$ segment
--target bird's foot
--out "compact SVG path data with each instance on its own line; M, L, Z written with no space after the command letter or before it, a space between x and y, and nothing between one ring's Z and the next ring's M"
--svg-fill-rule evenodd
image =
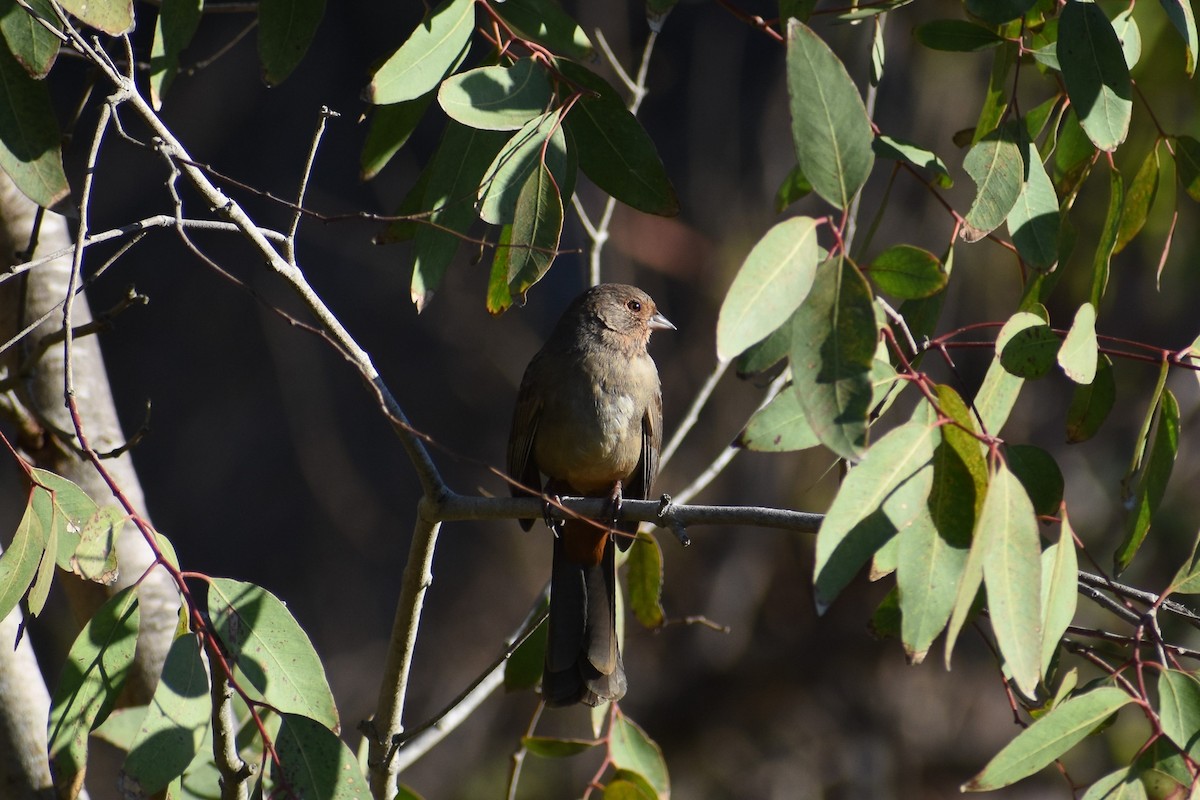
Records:
M543 504L543 520L548 528L550 528L557 537L561 521L556 513L561 504L561 497L556 494L550 496Z
M613 488L608 499L608 519L611 524L615 525L619 520L623 503L622 482L618 480L614 483Z

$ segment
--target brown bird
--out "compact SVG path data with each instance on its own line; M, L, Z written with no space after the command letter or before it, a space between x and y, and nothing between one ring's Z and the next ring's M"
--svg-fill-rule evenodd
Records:
M645 292L631 285L601 284L586 291L567 308L547 342L529 363L521 383L510 434L507 462L509 475L529 489L542 490L541 474L546 474L545 494L602 497L648 499L657 472L662 436L662 406L658 372L646 348L653 329L675 329ZM584 520L570 518L555 528L548 636L542 690L547 705L558 706L581 702L591 706L623 697L627 687L617 640L615 553L608 530ZM617 523L616 543L623 551L631 545L637 522ZM522 528L529 530L534 520L521 520ZM513 495L531 494L513 486Z

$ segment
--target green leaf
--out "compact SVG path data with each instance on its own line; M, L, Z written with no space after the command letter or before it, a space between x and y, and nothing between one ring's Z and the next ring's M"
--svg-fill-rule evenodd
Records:
M1126 503L1134 495L1130 487L1134 477L1136 477L1150 446L1150 436L1153 424L1159 412L1170 366L1168 359L1164 359L1160 364L1157 380L1136 438L1130 466L1121 481L1121 499Z
M509 255L512 242L514 226L510 223L501 227L497 241L489 277L485 305L490 314L497 315L504 313L513 305L512 293L509 287Z
M48 543L52 537L57 543L57 547L47 547L54 554L56 563L60 568L70 571L72 567L71 560L76 551L84 525L98 510L96 504L73 482L45 470L33 469L32 476L37 484L33 491L31 503L40 520L42 531L46 534Z
M151 52L150 75L149 83L152 104L156 110L161 107L162 100L178 73L181 55L191 41L198 25L203 7L203 0L164 0L156 20Z
M1106 686L1072 697L1053 709L1024 730L994 757L982 771L962 787L963 791L989 791L1007 786L1042 769L1085 738L1112 714L1132 701L1132 697L1119 688Z
M628 770L643 776L661 797L668 797L670 793L670 784L666 764L659 746L636 724L622 713L615 717L610 733L609 746L609 755L614 765L618 768Z
M1018 59L1018 47L1015 41L1005 43L995 49L986 92L975 127L970 139L970 144L975 145L986 136L992 133L1003 120L1007 111L1011 87L1010 82L1010 75Z
M580 168L595 185L621 202L637 210L662 216L675 216L679 211L679 202L652 140L609 83L589 70L573 62L558 60L554 64L568 79L590 93L582 96L567 116L565 125L573 137L578 154Z
M899 489L928 465L940 436L936 427L911 421L891 431L871 446L859 465L850 470L832 503L818 532L814 567L815 601L818 613L823 613L874 552L902 526L910 522L920 510ZM919 479L911 481L912 487L925 492L918 499L922 505L928 496L933 475L931 470ZM895 508L897 518L890 517L885 503L893 496L907 508Z
M753 248L736 274L722 304L717 324L717 353L719 360L726 361L762 339L785 323L809 294L817 268L818 252L815 220L807 217L794 217L772 227Z
M48 750L56 787L61 795L74 796L82 785L86 768L88 734L106 718L122 689L132 667L140 617L135 586L129 586L111 597L88 622L73 643L54 691L50 709L48 733Z
M360 159L360 178L365 181L376 177L393 156L403 147L423 117L433 97L431 92L413 100L376 107L372 113L370 123ZM419 211L418 207L410 211ZM422 197L417 196L418 203Z
M1194 200L1200 203L1200 141L1187 135L1176 138L1175 159L1177 170L1177 176L1187 194Z
M1173 669L1166 669L1160 673L1158 684L1159 701L1158 710L1163 733L1184 752L1190 752L1200 741L1200 683L1193 675Z
M284 713L275 744L280 761L272 765L272 778L277 789L271 796L284 795L300 798L321 798L325 800L360 800L371 797L370 789L354 753L328 728L322 723L298 714Z
M254 687L264 701L280 712L299 713L317 720L327 728L336 728L340 722L321 662L306 634L283 604L273 594L258 586L229 579L214 579L209 582L208 608L215 632L219 635L232 661L244 678L241 682L244 688Z
M629 552L628 563L626 574L629 598L629 606L640 623L648 628L660 628L665 622L665 616L661 601L663 574L663 556L658 541L650 531L644 531L639 533Z
M1090 301L1092 305L1098 307L1107 287L1110 263L1117 239L1123 214L1124 200L1123 180L1120 174L1115 168L1110 168L1110 199L1105 219L1093 261L1093 275Z
M1106 418L1114 403L1116 391L1111 362L1107 356L1100 354L1097 359L1096 374L1091 384L1076 386L1067 415L1067 443L1076 443L1084 441L1092 437Z
M938 19L918 26L914 32L917 41L933 50L957 52L975 52L1002 44L1004 40L991 29L965 20L953 19Z
M435 8L404 43L376 72L366 92L366 101L375 104L390 104L415 99L431 91L462 58L469 47L475 19L475 5L473 0L446 0Z
M1038 323L1022 327L1002 342L997 340L997 354L1003 367L1013 375L1026 379L1038 379L1047 374L1056 361L1062 342L1049 326L1042 323L1039 318ZM1026 314L1029 312L1018 312L1018 314Z
M1077 607L1078 587L1078 566L1074 539L1065 506L1061 510L1060 536L1057 542L1051 544L1042 554L1042 585L1041 598L1043 613L1043 636L1041 656L1041 675L1047 674L1062 637L1073 619Z
M208 730L212 705L209 680L196 634L187 634L176 639L169 650L158 685L122 768L123 787L136 786L138 796L149 796L162 790L174 779L181 776L196 755Z
M897 535L897 583L901 612L901 636L909 663L922 663L933 641L945 626L953 609L954 594L950 589L957 584L967 560L969 539L955 541L943 535L933 514L934 503L944 503L947 472L944 463L939 463L951 449L943 440L935 450L931 488L927 505L914 519L912 524ZM961 510L966 510L967 503L961 503ZM943 507L938 510L945 515L947 510Z
M921 248L904 244L891 246L875 258L868 270L870 277L882 291L902 299L920 299L940 292L947 285L948 275L935 255Z
M1005 447L1005 456L1010 470L1018 478L1028 495L1037 514L1049 516L1057 512L1063 499L1064 479L1061 471L1053 457L1040 447L1026 444L1010 444Z
M1058 261L1058 243L1060 228L1060 217L1058 197L1036 147L1030 139L1024 142L1024 162L1027 176L1016 201L1006 219L1013 243L1024 260L1038 269L1047 269Z
M820 443L808 422L798 395L789 384L782 389L771 402L753 415L738 439L738 445L747 449L762 452L786 452L807 449Z
M520 643L505 663L504 680L505 690L509 692L533 689L542 677L548 629L547 621L544 617L542 622Z
M1129 188L1126 193L1114 249L1114 254L1123 250L1140 232L1144 226L1155 198L1159 182L1160 168L1157 142L1144 159Z
M562 10L561 6L553 0L506 0L493 6L493 10L512 27L520 37L543 45L552 52L582 61L590 61L595 57L594 48L581 26Z
M1059 195L1070 201L1072 194L1089 172L1097 151L1083 130L1073 107L1069 107L1063 115L1054 150L1055 162L1055 182Z
M1007 125L988 134L973 146L964 159L963 166L976 185L977 193L967 214L960 234L966 242L979 241L1005 221L1015 205L1024 185L1024 162L1014 132L1014 125Z
M1184 41L1186 56L1185 72L1191 78L1195 72L1197 52L1200 48L1197 38L1197 28L1193 10L1190 0L1159 0L1171 22Z
M1011 412L1024 381L1001 363L1001 354L1009 342L1023 330L1045 325L1043 318L1028 312L1018 312L1009 319L1001 330L996 342L996 354L975 397L974 405L980 417L984 432L990 435L998 435Z
M429 169L429 179L424 194L423 208L432 211L427 223L417 228L414 241L414 262L411 292L413 301L419 311L423 310L435 290L439 288L445 273L458 248L461 238L476 218L475 197L485 172L507 138L504 133L471 129L452 121L447 126Z
M1079 800L1147 800L1147 794L1139 775L1139 771L1130 766L1115 771L1099 779L1089 787ZM1171 793L1167 793L1160 796L1169 797Z
M1127 519L1125 538L1114 555L1115 571L1120 574L1129 565L1148 533L1163 496L1172 471L1178 450L1180 427L1180 417L1178 404L1172 392L1168 390L1163 393L1159 403L1157 428L1135 491L1131 512Z
M70 14L86 24L114 36L124 33L133 26L133 0L60 0L60 5Z
M5 88L0 94L0 169L7 173L19 190L40 207L50 207L65 197L69 190L63 167L58 124L51 104L48 84L32 78L4 47L0 46L0 84Z
M1122 46L1122 52L1128 68L1132 70L1140 59L1142 48L1142 43L1140 31L1132 15L1132 6L1122 11L1112 18L1111 23L1116 34Z
M480 218L497 225L515 223L516 209L520 195L527 185L530 177L545 167L556 184L555 194L569 198L570 193L564 190L572 179L568 174L569 164L566 139L557 114L547 113L532 120L515 133L499 152L486 170L478 189ZM537 187L528 199L532 200L542 195L542 190Z
M117 555L115 545L117 538L125 520L125 514L119 509L113 506L99 508L85 523L82 530L78 548L71 558L72 571L81 578L101 584L109 584L116 580L118 571Z
M787 357L792 341L792 330L796 314L794 313L791 318L761 341L751 346L736 359L736 369L738 377L745 378L766 371Z
M545 69L531 58L524 58L509 66L486 66L457 74L442 82L437 94L439 103L448 116L469 127L491 130L518 130L531 120L546 112L550 104L552 93Z
M1093 3L1073 0L1066 3L1059 18L1059 34L1057 52L1067 93L1089 138L1099 149L1112 152L1127 136L1132 110L1132 88L1128 66L1119 40L1111 24L1100 7Z
M798 20L790 20L787 31L787 82L791 113L793 141L800 167L818 194L825 200L841 209L846 209L869 176L874 157L871 147L873 131L860 94L841 61L817 34Z
M0 0L0 38L17 61L31 78L42 79L48 74L56 59L59 49L59 39L14 0ZM50 23L54 29L59 28L58 19L49 0L33 0L28 4L37 11L40 18Z
M1072 324L1058 353L1057 360L1067 377L1078 384L1090 384L1095 378L1099 354L1095 325L1096 316L1095 307L1089 303L1084 303L1077 311Z
M1028 697L1034 696L1041 672L1042 635L1040 542L1034 508L1021 482L1000 462L991 478L974 534L977 539L986 537L987 544L983 557L983 575L991 624L1006 667L1017 686Z
M614 773L604 792L604 800L658 800L659 794L644 776L631 770L617 769Z
M5 618L16 606L33 581L40 562L44 560L53 565L53 554L44 557L45 549L45 535L41 521L30 502L26 507L24 514L8 546L0 555L0 619Z
M593 740L587 740L532 736L524 736L521 741L523 748L533 755L545 758L560 758L571 757L596 747L599 743Z
M35 617L41 614L47 600L54 576L56 561L52 554L58 553L59 549L60 536L57 527L50 524L40 518L38 526L45 534L45 551L37 567L36 575L27 596L27 606L30 615ZM69 538L63 535L62 539Z
M944 162L934 153L902 139L881 134L872 141L872 149L877 157L897 160L912 164L932 172L936 184L943 188L953 187L953 180Z
M790 359L797 392L811 427L822 443L842 458L855 461L865 449L867 418L873 394L871 371L874 366L877 335L874 307L868 285L856 268L836 257L819 266L811 291L796 313L793 326Z
M258 0L258 51L264 80L268 86L275 86L287 78L303 58L312 42L325 10L325 0Z
M790 171L778 188L775 197L775 211L780 214L795 202L811 193L813 188L797 164Z
M512 297L518 297L523 304L528 289L538 282L549 268L557 255L563 224L563 205L559 193L559 186L545 164L538 164L528 175L517 199L511 231L503 247L497 247L495 258L506 262L509 292Z
M966 0L965 5L968 13L991 24L997 25L1017 19L1029 11L1035 4L1037 0Z

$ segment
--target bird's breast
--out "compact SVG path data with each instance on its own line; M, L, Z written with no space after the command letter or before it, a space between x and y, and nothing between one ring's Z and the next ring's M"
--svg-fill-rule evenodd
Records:
M582 493L608 491L615 481L625 479L634 471L641 457L643 420L650 397L646 390L657 393L657 375L651 362L649 377L653 379L653 385L645 384L646 373L635 360L622 363L624 375L613 375L601 370L584 370L590 373L586 381L560 381L544 406L535 443L535 455L542 471L549 477L565 481L576 490Z

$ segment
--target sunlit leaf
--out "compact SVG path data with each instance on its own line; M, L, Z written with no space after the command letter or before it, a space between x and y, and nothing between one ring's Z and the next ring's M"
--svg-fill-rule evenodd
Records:
M1121 43L1100 6L1093 3L1072 1L1065 4L1060 15L1057 52L1067 93L1079 116L1080 123L1092 142L1101 150L1113 151L1127 136L1132 110L1132 85Z
M48 736L49 756L56 787L60 794L74 796L82 785L87 766L88 734L105 719L116 701L132 668L140 618L136 586L130 586L111 597L87 623L72 645L55 688L50 710Z
M1059 350L1057 358L1060 366L1069 379L1079 384L1090 384L1095 378L1099 353L1095 327L1096 316L1095 307L1089 303L1084 303L1077 311L1072 324Z
M787 81L791 112L793 141L800 167L819 196L839 208L845 209L867 179L874 159L871 144L873 133L861 96L841 61L818 35L798 20L790 20L787 34Z
M1185 72L1190 78L1195 72L1197 52L1200 48L1197 37L1197 28L1193 9L1190 0L1159 0L1173 25L1184 41L1186 56Z
M33 79L4 46L0 46L0 84L5 88L0 94L0 167L24 195L39 206L49 207L65 197L69 190L62 162L61 136L46 83Z
M865 448L867 417L873 393L871 371L874 365L877 337L874 307L868 285L856 268L840 259L832 259L821 265L808 296L797 311L793 324L790 357L797 392L811 427L822 443L844 459L856 460Z
M123 786L129 787L131 781L147 796L158 792L183 773L197 753L209 728L212 708L209 680L196 634L187 634L176 639L169 650L158 685L122 768Z
M842 590L878 548L895 533L899 524L909 521L918 511L911 507L907 519L893 520L886 513L885 504L898 488L929 464L939 437L937 428L915 422L909 422L891 431L872 445L858 466L850 470L823 521L817 537L814 572L815 597L818 613L823 613ZM932 473L924 478L922 504L928 495Z
M817 266L818 250L815 221L807 217L794 217L772 227L754 247L738 270L722 304L717 324L717 355L722 360L728 360L765 337L788 320L808 295L812 286Z
M1041 674L1042 635L1040 541L1034 509L1024 487L1001 460L991 477L975 532L976 539L986 534L988 544L983 558L983 577L986 588L989 619L1006 667L1020 690L1028 696L1033 696Z
M931 151L899 138L881 134L872 142L872 148L878 158L887 158L906 162L922 168L932 173L936 184L943 188L950 188L953 184L953 180L945 164L940 157Z
M518 130L531 120L547 112L551 97L551 87L544 67L530 58L524 58L509 66L498 65L481 67L454 75L442 83L437 93L439 104L450 117L470 127L492 130Z
M229 579L214 579L209 582L208 609L215 630L244 680L242 688L253 689L277 711L299 713L317 720L326 727L335 728L340 724L322 664L307 635L284 605L273 594L255 585Z
M1042 580L1043 637L1041 659L1041 674L1046 675L1061 640L1074 616L1077 605L1078 591L1077 559L1074 540L1065 507L1061 511L1060 535L1058 541L1051 544L1042 554Z
M1159 702L1158 709L1163 733L1184 752L1191 752L1200 740L1200 683L1193 675L1172 669L1165 669L1160 674L1158 685Z
M1134 699L1119 687L1100 687L1068 699L1024 730L994 757L980 773L962 787L963 791L989 791L1007 786L1042 769L1084 739L1109 716Z
M1168 390L1163 393L1160 401L1155 433L1135 490L1131 512L1127 518L1125 537L1114 555L1114 564L1116 572L1120 573L1130 564L1149 531L1166 489L1178 451L1180 428L1180 416L1178 404L1172 392Z
M662 798L670 795L670 783L666 764L660 747L647 735L643 729L623 714L618 714L613 721L610 733L609 754L616 767L634 772L644 777Z
M328 800L360 800L372 796L367 781L354 754L338 736L322 723L298 714L284 713L275 745L280 760L272 764L271 775L276 787L286 787L286 791L273 791L272 796L281 795Z
M373 104L390 104L415 99L427 93L436 86L469 47L475 19L475 3L471 0L446 0L431 11L427 17L401 46L376 72L366 92L366 99Z
M1015 205L1024 184L1024 164L1013 126L1007 125L990 133L973 146L964 159L963 166L976 185L976 195L966 215L961 235L965 241L974 242L981 239L1004 222Z
M769 404L755 413L748 422L738 439L738 445L751 450L767 452L783 452L807 449L820 443L808 422L798 396L790 384L783 388Z

